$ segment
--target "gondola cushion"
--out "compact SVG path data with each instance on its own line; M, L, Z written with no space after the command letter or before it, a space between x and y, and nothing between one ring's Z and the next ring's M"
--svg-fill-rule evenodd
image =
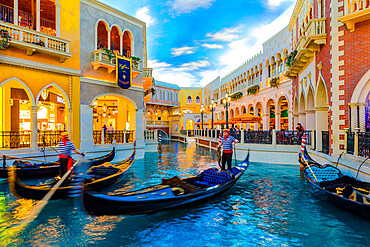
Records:
M305 171L308 177L313 178L311 179L316 180L312 173L312 171L316 177L318 181L318 182L334 180L339 178L341 174L339 169L336 168L332 166L325 166L321 168L316 166L310 166L310 168L305 168Z
M219 172L215 169L213 168L212 168L205 170L203 173L203 180L209 183L220 184L224 183L228 181L232 178L228 171L223 171Z

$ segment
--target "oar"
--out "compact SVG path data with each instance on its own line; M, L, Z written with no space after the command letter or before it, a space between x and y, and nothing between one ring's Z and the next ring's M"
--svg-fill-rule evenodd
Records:
M217 150L218 164L221 170L222 170L222 167L220 163L221 159L221 147L218 147Z
M56 191L64 181L69 175L76 165L82 160L83 156L76 161L73 165L63 176L54 186L42 199L42 200L37 203L37 204L29 214L21 221L20 225L28 224L29 223L38 216L38 215L46 205L50 199ZM85 151L84 155L86 153Z
M316 176L310 166L307 160L305 160L305 162L308 167L312 173L316 181L318 182L318 180Z
M235 152L236 148L235 150L235 144L233 145L234 151L234 160L235 166L237 166L236 155L236 150Z

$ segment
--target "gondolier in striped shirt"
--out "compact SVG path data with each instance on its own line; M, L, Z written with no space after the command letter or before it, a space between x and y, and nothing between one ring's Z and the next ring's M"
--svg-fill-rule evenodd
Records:
M61 168L61 178L72 166L72 156L71 158L72 151L83 156L85 156L85 155L76 149L74 145L68 138L68 132L64 132L60 135L62 135L62 141L58 142L59 160Z
M221 139L221 144L219 144L219 147L223 146L222 163L222 170L225 170L225 166L227 162L227 169L230 170L231 170L232 166L232 159L233 149L233 145L239 142L237 139L230 135L230 133L228 129L224 129L223 132L223 136Z

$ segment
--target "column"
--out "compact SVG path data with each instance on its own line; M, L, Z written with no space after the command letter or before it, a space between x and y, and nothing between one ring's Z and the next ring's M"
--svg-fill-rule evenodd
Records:
M144 130L143 128L144 124L143 109L136 109L136 123L135 133L135 138L137 146L144 145L144 139L143 134Z
M358 118L357 113L357 104L355 103L350 103L349 105L351 110L350 115L351 113L351 125L350 127L352 131L356 128L357 128L358 124L357 122Z
M68 133L71 138L72 138L72 132L71 134L72 130L72 109L71 107L67 109L68 111L67 127Z
M93 108L88 105L80 105L80 122L84 124L82 124L80 126L81 146L81 150L85 151L87 150L91 150L94 148L93 133Z
M305 112L301 112L297 114L299 114L299 123L301 123L301 125L305 128L303 129L307 129L306 124L306 114Z
M120 35L120 53L122 56L123 52L123 35L124 34Z
M19 16L18 12L18 8L19 10L18 5L18 0L14 0L14 10L13 23L14 25L18 25L18 14Z
M108 44L107 44L109 51L111 48L111 34L109 29L107 27L106 30L107 28L108 38Z
M315 128L315 111L313 110L306 110L306 126L304 126L305 130L314 130Z
M40 0L36 0L36 31L40 31L40 12L41 14L40 5Z
M275 111L275 128L277 131L281 130L281 125L280 121L281 115L280 109L277 111Z
M269 129L269 115L267 114L263 114L262 119L263 117L263 129L264 131L268 131Z
M38 137L37 120L37 114L38 106L32 106L31 109L31 143L30 147L32 151L36 151L38 147L37 139Z
M328 107L315 107L315 111L316 129L316 151L322 151L322 131L327 131L328 129Z
M294 130L294 124L293 122L294 118L293 113L292 111L288 111L288 120L289 130Z
M60 4L57 4L56 7L56 36L59 37L60 37L60 7L61 9ZM95 44L96 46L97 42L97 40Z
M359 103L359 119L360 123L359 124L360 132L364 132L366 131L366 127L365 110L365 104L363 103Z

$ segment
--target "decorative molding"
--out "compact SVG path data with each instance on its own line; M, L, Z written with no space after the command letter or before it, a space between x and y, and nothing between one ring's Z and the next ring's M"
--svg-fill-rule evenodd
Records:
M18 67L23 67L36 70L54 73L66 75L79 76L81 76L81 71L76 69L73 69L45 63L34 61L24 59L10 56L2 55L0 53L0 64L5 64L12 65Z
M114 82L104 81L96 79L91 78L81 77L80 81L86 83L98 85L112 87L119 88L119 86ZM138 91L142 92L144 91L143 87L138 86L134 85L132 85L128 90Z

